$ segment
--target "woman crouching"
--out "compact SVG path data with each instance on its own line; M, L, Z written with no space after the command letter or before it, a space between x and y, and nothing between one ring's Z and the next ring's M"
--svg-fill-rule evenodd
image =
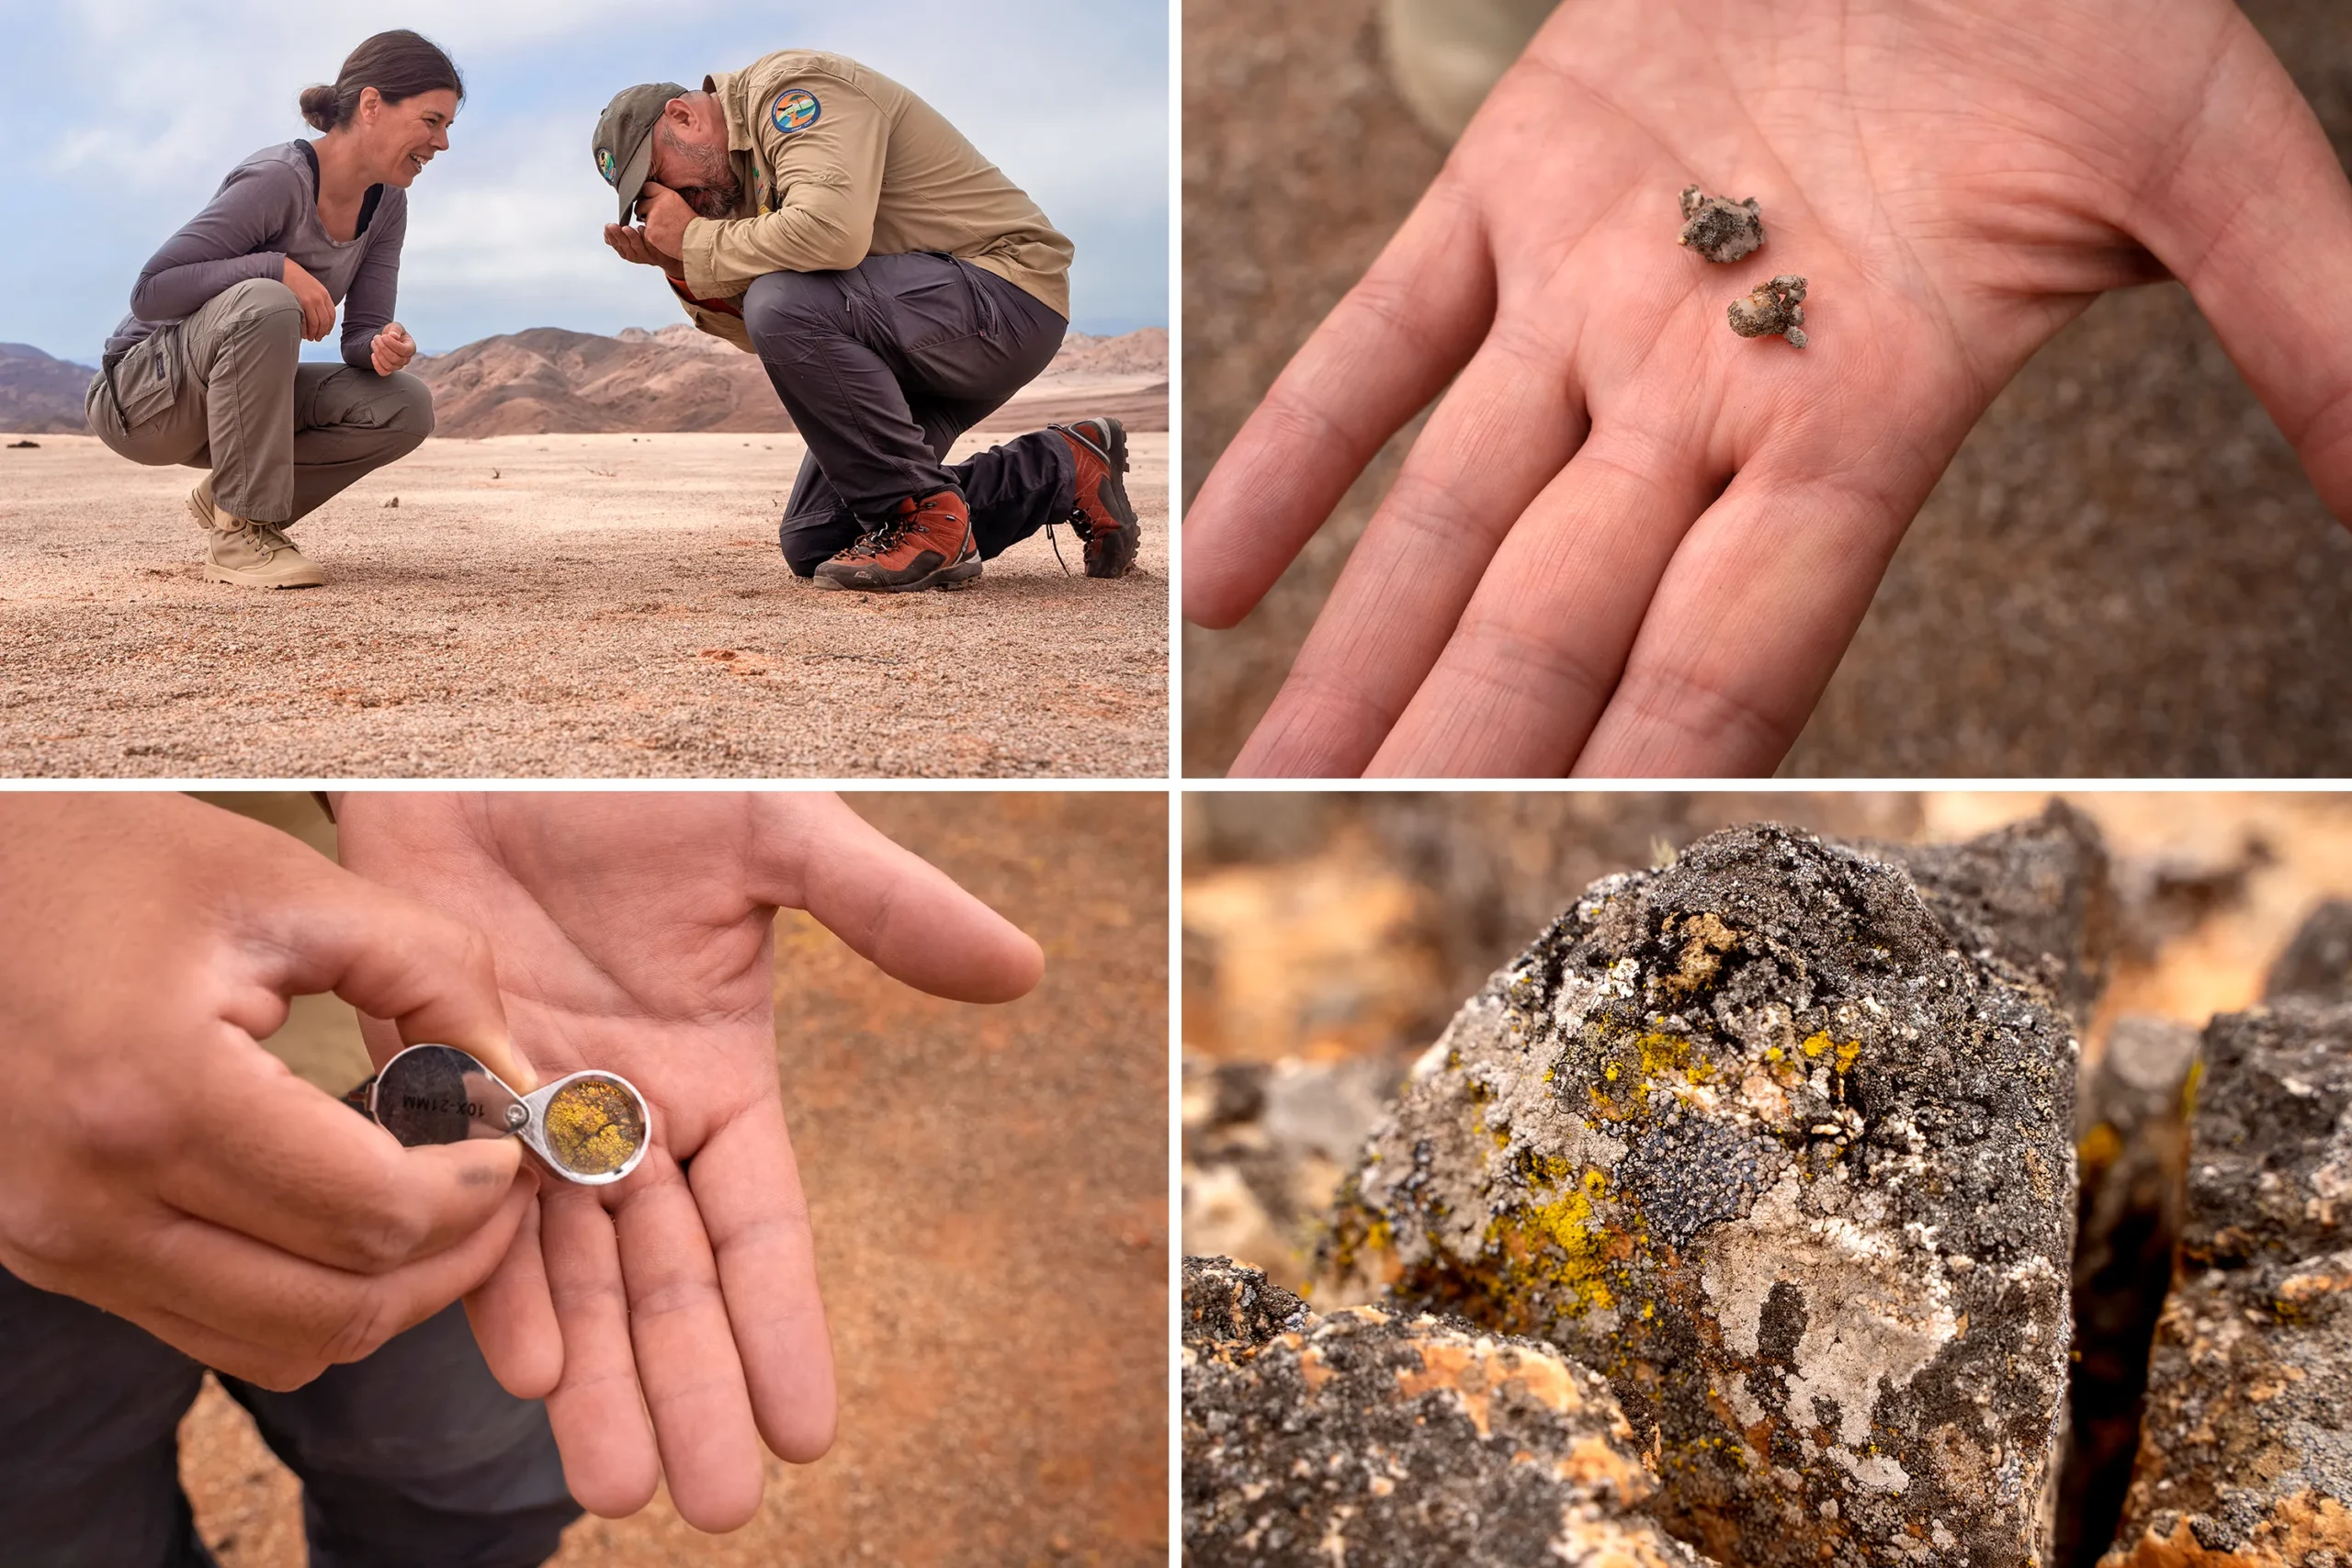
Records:
M440 49L410 30L378 33L350 53L334 86L312 86L299 99L304 120L326 134L262 149L232 171L209 204L161 248L143 269L87 395L89 426L115 451L141 465L189 465L209 470L188 497L188 508L206 533L205 578L253 588L313 587L325 580L282 531L361 477L412 452L434 428L430 389L404 370L416 345L393 315L409 186L447 140L464 89L455 66ZM322 341L344 305L340 365L300 363L301 341Z

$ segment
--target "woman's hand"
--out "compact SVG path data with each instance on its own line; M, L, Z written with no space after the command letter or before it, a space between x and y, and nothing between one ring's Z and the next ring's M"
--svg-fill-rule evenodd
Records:
M1713 776L1770 773L1793 740L1855 631L1897 542L1973 423L2033 352L2103 290L2177 276L2341 518L2352 523L2352 190L2312 112L2243 14L2221 0L1568 0L1496 87L1410 220L1293 361L1222 457L1184 518L1186 615L1227 627L1255 604L1387 437L1434 397L1437 404L1235 773ZM1714 266L1675 244L1681 186L1760 200L1767 245L1744 262ZM1809 276L1805 348L1732 334L1725 305L1777 273Z
M414 356L416 346L413 339L399 322L390 323L377 334L371 344L371 361L376 373L387 376L403 368Z
M308 341L322 341L333 328L337 309L322 283L289 255L283 260L283 281L294 294L303 311L303 336Z

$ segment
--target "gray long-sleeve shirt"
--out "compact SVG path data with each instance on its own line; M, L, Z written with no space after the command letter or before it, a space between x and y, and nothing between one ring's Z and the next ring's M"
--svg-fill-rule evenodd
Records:
M231 286L254 278L281 279L287 256L315 276L343 310L342 356L352 367L370 367L372 339L393 318L400 254L406 230L405 192L392 186L375 186L354 240L339 243L328 235L318 215L316 154L306 141L264 148L231 171L209 205L160 248L143 269L130 297L130 311L106 344L108 354L129 349L160 326L183 320Z

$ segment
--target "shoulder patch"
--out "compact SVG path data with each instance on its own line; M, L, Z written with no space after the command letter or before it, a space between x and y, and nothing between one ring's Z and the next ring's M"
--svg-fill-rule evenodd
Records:
M817 123L821 114L821 104L813 94L803 88L791 88L780 93L772 103L770 116L772 126L780 133L789 133L806 130Z
M600 173L608 185L614 185L617 179L618 168L613 153L609 148L598 147L595 151L596 163Z

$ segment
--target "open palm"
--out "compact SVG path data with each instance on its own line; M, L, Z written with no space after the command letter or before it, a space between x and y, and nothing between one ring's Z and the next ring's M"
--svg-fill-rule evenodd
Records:
M1451 380L1235 772L1712 776L1770 771L1797 735L1854 631L1902 534L1979 414L2036 349L2104 289L2173 275L2186 282L2338 516L2352 518L2352 192L2316 121L2269 50L2228 0L1567 0L1497 86L1396 239L1299 353L1213 470L1186 518L1186 615L1228 626L1252 607L1384 441ZM1741 263L1716 266L1675 245L1679 188L1760 198L1768 244ZM1733 335L1724 306L1778 272L1807 276L1807 348Z
M664 1473L682 1517L704 1529L731 1529L752 1517L763 1488L760 1440L786 1460L811 1461L831 1443L834 1382L803 1195L781 1109L773 1018L775 910L802 907L891 975L933 993L973 1001L1010 1000L1034 986L1042 960L1035 944L933 868L891 843L830 795L348 795L340 812L344 864L473 920L489 935L516 1051L542 1078L589 1066L619 1072L643 1090L653 1111L652 1145L639 1170L609 1188L544 1181L537 1226L526 1226L502 1269L468 1304L487 1360L513 1393L546 1398L573 1495L592 1512L616 1517L643 1506ZM370 1038L380 1060L398 1042Z

